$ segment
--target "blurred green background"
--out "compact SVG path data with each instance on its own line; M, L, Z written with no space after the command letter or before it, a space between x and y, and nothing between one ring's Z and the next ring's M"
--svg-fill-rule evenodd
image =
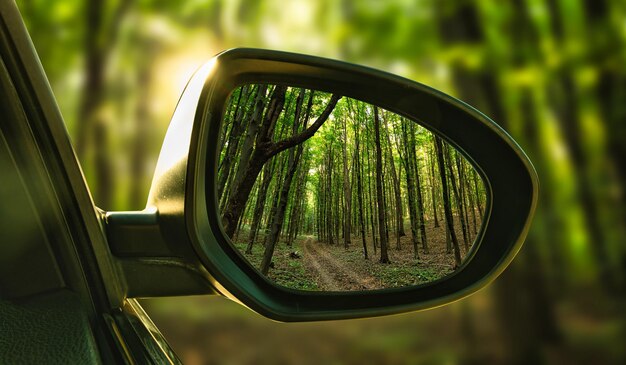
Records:
M528 240L515 262L496 282L472 297L442 308L423 312L376 319L300 324L276 324L224 299L200 297L144 300L144 305L182 360L190 364L365 364L483 364L626 364L626 225L624 189L626 182L626 3L619 0L580 0L448 1L426 0L361 1L299 0L117 0L17 0L57 98L97 205L108 210L143 209L160 145L180 93L191 74L215 53L230 47L260 47L319 55L376 67L432 86L466 101L496 120L519 142L535 164L541 180L540 204Z

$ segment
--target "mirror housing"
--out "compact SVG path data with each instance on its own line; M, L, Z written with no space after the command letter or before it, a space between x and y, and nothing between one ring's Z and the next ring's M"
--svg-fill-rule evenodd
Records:
M473 293L495 279L511 261L520 248L528 231L538 198L538 178L530 161L513 139L493 121L467 104L424 85L377 70L332 60L283 52L253 49L236 49L222 52L206 64L192 77L178 104L164 142L150 192L146 211L140 213L120 212L106 213L107 233L113 253L121 259L130 295L141 296L194 294L216 292L239 302L267 317L282 321L302 321L352 318L383 315L430 308L454 301ZM223 228L216 204L217 187L215 181L220 125L228 97L236 87L252 83L273 83L328 91L371 103L409 119L415 120L454 147L472 164L484 182L487 198L483 227L476 240L473 253L456 272L444 278L421 286L364 292L306 292L276 286L247 264L242 256L230 245ZM140 273L160 265L161 282L145 278ZM176 273L173 281L165 272Z

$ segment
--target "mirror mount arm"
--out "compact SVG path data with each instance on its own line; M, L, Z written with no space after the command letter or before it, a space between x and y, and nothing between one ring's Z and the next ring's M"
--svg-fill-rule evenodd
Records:
M123 276L126 297L155 297L185 295L216 294L217 292L207 279L208 274L203 266L194 261L173 252L162 233L158 221L158 212L156 208L148 208L142 211L105 212L103 218L108 244Z
M129 211L105 212L104 219L107 239L111 250L113 254L119 257L162 256L172 256L161 233L158 222L158 212L156 207L149 207L142 211Z

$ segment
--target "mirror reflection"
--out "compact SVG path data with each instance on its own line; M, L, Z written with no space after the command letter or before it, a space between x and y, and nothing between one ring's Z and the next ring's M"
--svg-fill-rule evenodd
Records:
M415 122L371 104L331 93L279 85L254 84L236 88L225 106L216 179L219 209L225 233L246 260L268 278L279 285L302 290L335 291L369 290L418 285L446 277L461 265L480 230L486 203L486 193L481 179L468 161L452 147Z

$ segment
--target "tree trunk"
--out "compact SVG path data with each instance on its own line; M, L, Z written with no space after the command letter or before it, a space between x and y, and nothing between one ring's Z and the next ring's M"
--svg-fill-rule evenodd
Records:
M461 266L461 259L459 246L454 229L453 217L451 209L450 199L448 191L447 181L445 169L445 165L442 142L440 138L435 136L435 143L442 188L442 194L444 206L444 211L447 228L450 235L454 253L455 263L455 269Z
M102 0L95 0L86 2L85 9L85 35L84 39L85 59L84 81L78 111L77 124L76 153L81 163L86 164L87 152L87 145L93 136L95 174L94 179L97 183L94 193L94 198L99 206L106 209L111 209L113 202L113 169L110 162L108 131L108 125L102 116L97 115L103 100L105 88L105 73L113 44L117 41L119 24L133 3L131 0L120 2L110 15L106 13L106 3Z
M270 185L271 180L274 175L275 166L279 158L275 157L265 164L263 168L263 177L257 193L257 199L255 205L253 216L253 219L249 233L248 244L245 252L251 255L253 246L256 240L261 220L263 216L268 189Z
M431 197L432 205L434 220L434 227L437 228L440 226L438 217L437 208L436 190L437 186L434 170L435 163L434 158L434 151L431 152L433 153L429 153L430 174L429 175L431 187Z
M363 205L363 191L361 175L362 173L361 169L360 142L360 137L358 131L358 127L357 123L354 123L355 143L355 160L356 164L353 168L356 174L357 178L357 193L359 216L359 223L361 235L363 249L364 259L369 260L366 239L364 216Z
M272 219L269 233L266 237L265 244L265 250L260 269L262 273L266 275L269 269L275 247L277 243L284 220L284 214L286 209L289 192L291 188L291 183L302 153L303 145L298 146L293 148L298 151L291 150L288 159L288 166L285 178L281 186L277 207Z
M411 140L408 135L407 128L408 128L407 124L408 122L403 120L401 126L404 149L404 156L403 160L405 171L408 196L408 203L412 241L413 245L414 259L419 259L418 244L418 221L416 209L415 198L414 171L410 162L410 150L415 147L411 145Z
M348 157L347 148L348 142L346 118L343 118L343 175L344 197L345 201L344 208L344 247L346 251L351 243L351 203L352 197L351 192L351 188L349 180Z
M392 185L394 194L395 204L396 233L396 249L400 250L400 237L405 236L403 219L403 210L401 196L400 180L397 174L393 155L391 147L390 130L387 125L387 120L383 118L386 141L387 151L391 174L393 183Z
M460 196L456 178L452 164L452 156L456 151L451 152L449 147L445 145L444 150L446 153L446 162L449 174L450 174L450 181L452 189L453 194L455 198L458 213L461 224L464 245L466 253L468 250L468 241L466 229L465 220L463 214L461 197Z
M284 106L286 86L277 86L273 92L261 128L256 138L255 147L248 162L241 167L246 166L242 173L241 179L236 179L238 182L232 194L229 198L222 217L225 234L232 238L235 231L237 223L247 200L255 180L261 170L262 165L270 158L288 148L298 145L311 138L314 134L329 117L341 97L336 95L332 96L329 102L313 124L298 134L277 142L272 142L270 134Z
M374 105L374 125L375 135L376 157L376 192L378 208L378 221L380 241L380 263L390 263L387 250L387 236L385 228L385 210L382 186L382 153L380 143L380 126L378 108Z
M416 208L418 215L417 215L421 238L422 242L422 246L425 253L429 252L428 244L425 227L424 208L422 193L422 186L419 171L419 162L416 155L415 151L416 145L415 139L414 124L411 124L410 127L411 149L410 148L411 158L409 162L412 162L413 167L415 176L416 186L416 190L417 206Z

